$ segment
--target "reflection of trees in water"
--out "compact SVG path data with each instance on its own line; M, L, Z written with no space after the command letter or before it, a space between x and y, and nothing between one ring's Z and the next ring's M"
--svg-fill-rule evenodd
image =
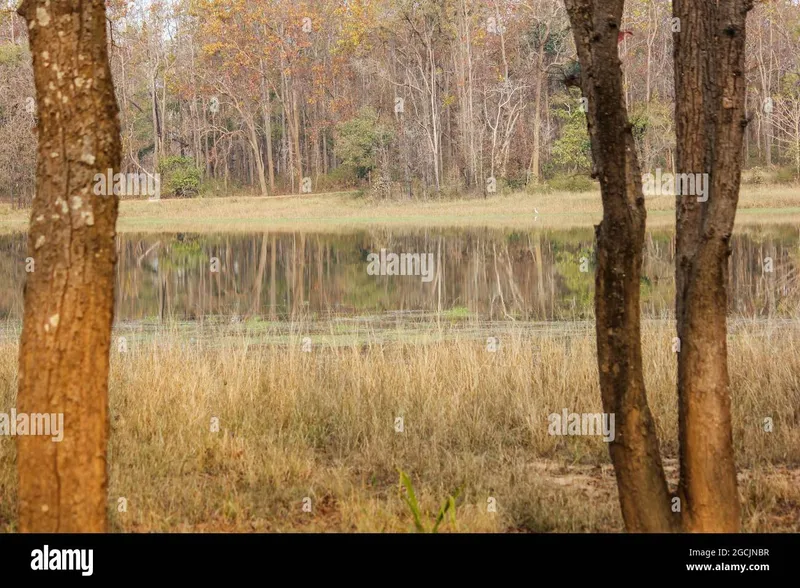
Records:
M758 228L748 231L747 239L734 239L732 246L731 279L739 295L733 297L731 304L733 312L744 315L765 317L778 316L800 316L800 276L797 271L800 266L800 247L797 227L780 227L774 230ZM768 267L767 259L772 261L772 272L765 271Z
M292 233L245 235L124 235L118 239L117 308L119 320L160 319L201 320L210 315L259 320L396 312L443 312L451 318L473 316L498 320L572 320L592 317L594 285L593 270L593 237L591 229L550 232L506 232L494 230L421 230L413 233L378 229L343 235ZM744 316L796 316L800 315L798 230L790 226L765 229L746 229L733 239L730 269L732 313ZM650 317L672 316L674 301L674 237L668 233L649 233L641 283L643 312ZM22 287L25 275L25 236L0 237L0 317L20 318L22 306ZM435 262L434 280L424 284L419 276L368 276L367 256L382 249L397 253L433 253ZM764 259L772 258L773 273L764 273ZM210 272L211 258L219 259L219 273ZM585 260L589 272L581 272L581 260Z

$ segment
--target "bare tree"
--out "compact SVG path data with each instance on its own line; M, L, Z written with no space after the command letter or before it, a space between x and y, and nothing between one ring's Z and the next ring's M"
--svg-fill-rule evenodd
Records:
M793 91L787 93L775 103L772 119L772 127L776 132L775 139L777 143L785 145L788 153L793 159L797 177L800 178L800 88L794 88Z

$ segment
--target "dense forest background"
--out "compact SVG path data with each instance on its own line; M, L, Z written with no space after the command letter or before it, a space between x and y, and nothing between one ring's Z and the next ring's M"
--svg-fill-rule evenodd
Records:
M108 0L114 78L122 115L124 173L161 173L164 194L176 196L321 192L358 188L380 197L444 197L465 193L543 189L592 190L590 154L573 41L562 1L538 0ZM760 2L750 17L747 55L748 111L752 119L746 134L746 183L793 182L800 178L800 4L795 0ZM673 112L672 37L679 29L668 0L630 0L620 40L626 96L644 172L674 169L675 143ZM31 61L23 22L13 11L14 0L0 0L7 5L0 17L0 199L19 207L30 204L35 174L36 118Z

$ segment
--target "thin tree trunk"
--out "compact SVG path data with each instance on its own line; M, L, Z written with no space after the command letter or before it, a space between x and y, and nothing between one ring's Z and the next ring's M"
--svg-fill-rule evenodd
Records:
M669 494L661 460L655 426L647 400L643 375L640 330L640 283L646 216L640 173L633 136L625 107L621 65L618 54L617 43L625 0L566 0L582 70L582 90L589 103L588 125L595 167L600 180L604 214L602 222L596 229L597 260L595 301L599 378L604 411L615 415L616 437L610 444L610 453L615 469L622 513L627 529L632 532L665 532L673 530L675 521L670 509Z
M303 172L303 163L300 145L300 122L297 93L292 81L291 97L292 121L291 128L295 162L298 191L302 190Z
M262 196L267 196L268 194L267 182L265 173L264 164L260 150L260 144L258 138L255 124L255 120L247 120L247 125L249 133L249 142L251 147L259 182L260 191ZM253 118L255 118L255 114L253 114Z
M540 183L540 157L541 117L541 107L543 87L542 78L547 75L544 65L544 43L538 53L536 76L534 112L533 141L533 149L530 167L530 173L529 182L536 184Z
M275 179L273 147L272 128L272 119L271 98L269 88L262 81L263 87L264 119L265 123L266 145L267 165L270 190L271 194L275 195Z

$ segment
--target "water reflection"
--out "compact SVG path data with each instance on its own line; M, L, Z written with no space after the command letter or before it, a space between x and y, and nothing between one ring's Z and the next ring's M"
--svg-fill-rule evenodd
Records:
M256 317L266 320L311 319L332 315L351 316L404 312L441 313L452 318L473 317L485 320L584 320L592 318L593 276L593 235L591 230L512 232L456 229L419 231L373 230L347 234L281 233L214 235L180 234L125 235L118 238L117 321L201 320L221 316L244 320ZM733 238L730 266L731 314L745 317L784 317L800 315L799 289L800 243L796 226L745 229ZM671 317L674 303L674 235L652 231L647 237L642 286L642 309L647 318ZM0 318L20 320L22 312L22 289L25 278L26 241L23 235L0 237ZM395 275L384 259L381 271L368 271L372 255L380 252L421 255L434 262L428 281L418 275ZM406 257L400 261L405 273L413 273L413 259Z

